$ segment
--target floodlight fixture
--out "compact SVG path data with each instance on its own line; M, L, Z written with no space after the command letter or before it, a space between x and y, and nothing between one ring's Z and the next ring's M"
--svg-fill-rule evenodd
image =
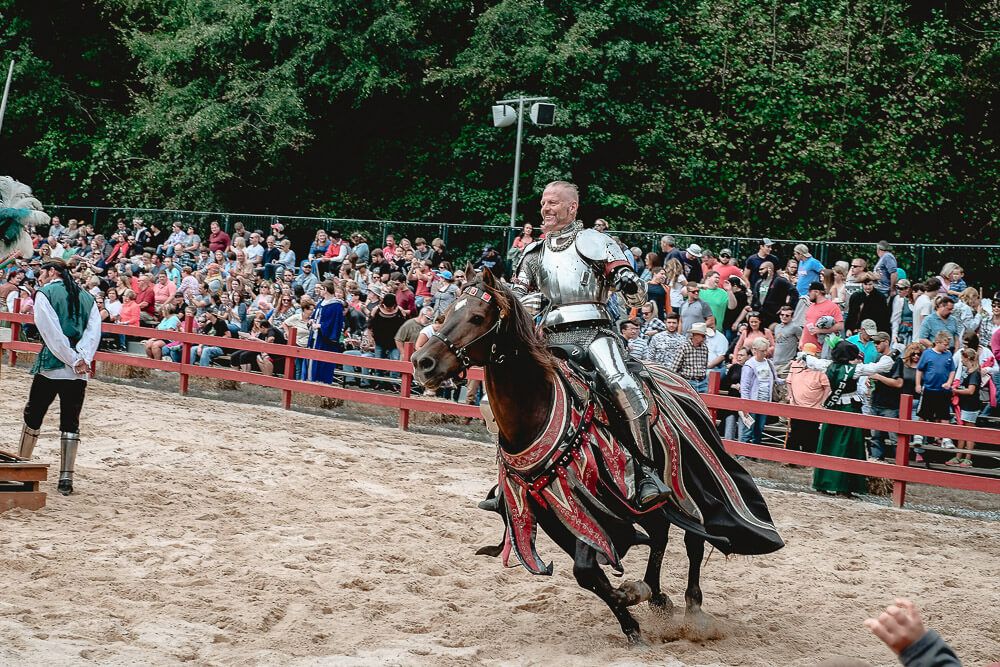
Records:
M509 126L515 123L518 119L518 115L514 108L508 105L502 104L492 106L493 122L494 126L500 128Z

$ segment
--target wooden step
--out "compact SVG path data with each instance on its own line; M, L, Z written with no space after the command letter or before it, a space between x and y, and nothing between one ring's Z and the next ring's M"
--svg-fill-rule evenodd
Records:
M46 493L40 491L40 483L47 479L49 464L32 463L20 459L11 453L0 452L0 513L15 508L38 510L46 505Z

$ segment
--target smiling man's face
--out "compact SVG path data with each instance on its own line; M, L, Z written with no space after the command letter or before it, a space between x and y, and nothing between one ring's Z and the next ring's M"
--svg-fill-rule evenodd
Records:
M544 232L551 233L563 229L575 220L578 207L578 201L574 192L564 186L556 185L550 185L543 192L541 203L542 227Z

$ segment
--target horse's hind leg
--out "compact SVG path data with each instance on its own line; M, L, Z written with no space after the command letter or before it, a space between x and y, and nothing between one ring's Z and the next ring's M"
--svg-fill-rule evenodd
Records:
M577 540L574 558L573 574L580 586L594 593L604 601L618 620L630 644L641 644L643 641L638 623L628 610L624 593L613 588L607 577L597 562L595 549Z
M668 596L661 591L661 568L667 544L670 524L665 521L659 522L655 521L643 526L650 535L650 551L646 569L643 579L650 589L651 593L650 603L653 608L661 612L668 613L673 609L673 604Z
M689 564L687 588L685 592L686 609L688 613L700 613L703 597L700 585L700 572L705 550L705 542L703 538L690 532L685 532L685 543Z

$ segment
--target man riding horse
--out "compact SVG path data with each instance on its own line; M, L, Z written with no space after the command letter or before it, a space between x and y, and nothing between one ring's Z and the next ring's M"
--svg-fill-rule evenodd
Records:
M606 307L612 289L618 289L629 307L639 307L646 301L646 285L635 272L618 244L602 232L585 228L576 218L579 205L578 189L574 184L564 181L555 181L546 186L540 201L545 238L527 246L514 273L512 289L529 312L536 315L542 313L541 325L550 345L575 345L586 351L587 361L600 376L615 405L628 421L634 447L629 467L632 478L629 488L634 490L634 499L642 509L672 498L672 491L649 465L653 450L648 420L649 402L640 384L627 367L624 346ZM541 297L548 301L543 310Z

